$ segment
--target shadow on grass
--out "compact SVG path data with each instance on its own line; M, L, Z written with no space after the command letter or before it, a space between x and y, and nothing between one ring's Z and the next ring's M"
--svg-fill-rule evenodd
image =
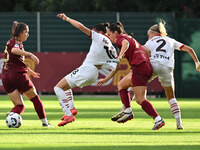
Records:
M43 135L43 134L51 136L63 134L61 135L114 135L112 136L119 135L142 135L146 136L159 135L163 135L168 136L166 135L173 136L171 135L180 136L184 136L185 134L189 135L190 134L200 134L200 131L183 131L185 130L179 131L163 132L159 130L159 132L151 130L147 131L138 131L138 129L132 128L126 129L123 131L118 131L117 129L113 128L74 128L67 128L66 126L66 130L60 130L57 128L38 128L22 129L24 128L18 129L8 128L0 129L1 132L0 135L6 134L9 135L15 134L26 135L32 134L37 135ZM59 129L63 129L62 127Z
M98 109L78 109L78 114L76 117L77 119L80 118L84 119L93 118L107 119L110 118L118 112L119 112L119 109L105 109L102 108ZM191 108L193 109L187 108L183 108L182 111L182 118L187 119L196 119L200 118L200 112L198 108ZM47 116L49 120L56 120L61 118L64 114L61 109L52 108L50 109L45 109ZM23 119L28 120L38 120L38 118L34 109L34 108L25 109L25 112L21 115ZM156 109L160 116L165 119L172 119L174 118L171 112L170 108L164 108L160 109ZM137 118L149 118L149 117L143 110L139 108L140 109L136 108L138 109L133 109L133 111L136 119ZM0 113L5 113L9 111L11 109L2 108L0 111ZM0 118L1 119L5 119L5 115L1 115Z
M119 145L111 146L113 145L107 146L100 146L102 145L96 146L92 146L94 145L88 146L62 146L64 145L58 146L49 145L47 146L42 145L40 146L33 146L33 145L29 147L21 147L17 146L13 149L31 150L36 150L34 149L41 150L47 149L50 150L59 150L63 149L68 150L196 150L200 149L200 145L179 145L181 146L175 145L167 145L155 146L147 145L149 146L137 145L131 145L133 146L127 145ZM13 148L1 148L0 146L0 149L5 150L9 150Z

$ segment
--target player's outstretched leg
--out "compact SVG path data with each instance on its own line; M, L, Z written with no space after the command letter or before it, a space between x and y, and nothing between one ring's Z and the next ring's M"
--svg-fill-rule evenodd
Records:
M56 94L58 98L63 111L65 114L61 119L63 121L59 123L58 126L63 126L69 123L74 121L75 119L75 117L71 114L70 107L70 103L69 105L68 100L64 90L58 87L54 87L55 94Z
M143 110L150 116L155 120L155 124L153 128L151 129L153 130L157 130L164 126L165 124L164 120L159 116L157 112L153 106L149 101L145 99L141 104Z
M178 130L183 130L184 128L182 124L181 115L181 111L178 103L176 99L174 98L171 99L167 102L170 104L171 110L173 114L175 119L176 119L177 129Z
M78 112L75 108L74 103L73 94L71 89L69 89L65 91L65 93L66 99L69 105L70 110L72 115L75 116Z

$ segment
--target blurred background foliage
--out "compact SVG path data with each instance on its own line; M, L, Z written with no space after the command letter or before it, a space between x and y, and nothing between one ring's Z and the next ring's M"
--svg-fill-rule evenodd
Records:
M36 11L45 12L60 12L64 11L70 12L68 11L77 12L106 12L110 11L127 12L174 12L177 18L196 18L200 17L200 1L198 0L7 0L3 1L4 0L0 1L0 12L32 12Z

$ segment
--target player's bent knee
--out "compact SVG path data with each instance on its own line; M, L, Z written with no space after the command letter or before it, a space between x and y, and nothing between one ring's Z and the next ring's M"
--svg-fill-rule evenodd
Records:
M31 89L27 91L24 93L23 94L29 99L31 99L35 97L36 95L37 97L37 94L34 88L31 88Z

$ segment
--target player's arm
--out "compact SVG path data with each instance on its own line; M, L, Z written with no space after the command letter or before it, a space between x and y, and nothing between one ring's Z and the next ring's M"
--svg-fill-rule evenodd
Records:
M97 83L98 86L100 86L107 82L108 81L118 72L119 68L119 64L118 64L115 70L112 70L109 75L108 75L104 78L99 80Z
M16 55L24 56L28 56L33 60L35 64L39 64L39 60L33 53L22 50L19 48L14 47L13 49L12 47L11 53L15 54Z
M183 45L181 48L182 51L184 51L188 52L194 61L196 66L196 69L199 73L200 71L200 63L197 56L196 55L196 54L192 48L186 45Z
M122 58L129 47L129 43L125 38L122 42L122 45L119 56L118 58L121 59L122 59Z
M29 74L35 78L40 78L40 74L34 71L28 67L27 66L28 72Z
M75 20L70 18L63 13L61 13L56 16L62 19L62 20L67 21L72 24L72 25L80 30L89 36L90 36L90 29L86 27L81 23Z

